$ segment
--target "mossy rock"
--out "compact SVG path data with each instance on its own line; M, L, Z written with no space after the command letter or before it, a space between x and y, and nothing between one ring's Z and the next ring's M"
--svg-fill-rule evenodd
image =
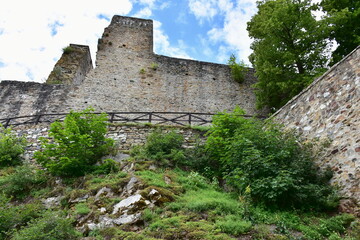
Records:
M167 202L169 202L174 201L175 195L173 192L167 189L162 188L158 187L150 186L140 192L141 195L146 199L153 201L156 206L160 206ZM156 190L156 193L155 193L150 196L149 194L154 190Z

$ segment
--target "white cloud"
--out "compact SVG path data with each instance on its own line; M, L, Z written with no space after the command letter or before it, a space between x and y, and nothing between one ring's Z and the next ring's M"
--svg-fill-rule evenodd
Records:
M145 7L147 8L144 8L139 11L135 14L134 13L134 17L141 18L148 18L152 16L152 11L149 7Z
M166 55L179 58L191 59L191 57L187 54L185 50L186 46L184 46L184 42L180 40L178 42L179 47L175 47L170 45L169 39L167 35L165 34L161 28L162 23L158 21L154 21L154 51L159 54Z
M149 5L147 6L151 7L155 4L156 0L138 0L139 3L145 5Z
M189 7L191 11L195 16L196 18L200 20L200 24L205 18L205 20L209 20L213 18L218 12L217 3L219 1L215 0L189 0Z
M170 2L164 2L157 4L157 0L132 0L135 2L140 4L144 6L144 8L140 10L136 13L135 12L134 17L143 18L150 18L153 14L153 10L163 10L169 7L170 6Z
M160 10L163 10L169 7L170 7L170 2L165 2L161 3L161 5L159 7Z
M252 41L248 35L247 29L247 23L256 12L257 11L256 4L256 0L239 0L234 3L234 1L228 0L211 1L199 0L189 0L189 6L195 16L199 19L200 24L202 20L208 20L214 17L216 14L221 16L224 20L222 26L218 27L214 27L208 31L207 35L208 35L210 41L214 44L221 44L218 48L218 53L216 57L219 62L226 62L230 55L233 53L239 58L249 64L248 57L251 54L250 45ZM190 7L196 3L199 8L203 2L208 2L213 10L213 13L209 12L203 12Z
M202 51L203 55L204 55L209 58L214 56L215 55L214 52L211 47L208 40L203 37L200 34L198 37L200 41L202 47Z
M0 24L1 28L0 41L0 55L2 66L0 69L0 79L5 80L44 81L52 69L55 62L61 55L61 49L70 43L82 44L89 45L92 52L92 57L95 58L95 54L98 36L100 37L104 29L108 24L107 19L116 14L128 14L132 8L132 3L128 0L104 0L100 2L94 1L76 0L78 1L65 0L55 3L54 1L42 0L22 1L24 0L12 0L1 6L0 11Z

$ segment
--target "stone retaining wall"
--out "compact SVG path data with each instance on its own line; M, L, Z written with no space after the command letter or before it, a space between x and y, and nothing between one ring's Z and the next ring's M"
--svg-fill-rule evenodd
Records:
M204 139L204 132L202 131L190 128L183 128L168 126L144 125L126 125L112 124L108 126L108 130L107 137L114 139L116 143L118 150L122 152L127 152L133 147L137 145L143 145L146 141L146 137L152 132L158 129L166 133L167 132L174 131L183 135L184 137L184 147L186 148L194 146L198 140ZM31 161L33 156L34 152L41 149L39 138L42 137L48 138L49 124L40 124L36 126L32 125L12 126L13 131L17 133L18 136L25 136L27 140L28 144L25 155L24 156L26 161Z
M309 139L327 139L332 142L326 156L319 164L322 167L330 166L334 172L332 183L340 187L342 193L346 196L354 198L360 203L360 46L340 62L333 67L301 93L290 101L273 116L277 121L282 123L288 128L294 128L304 136Z

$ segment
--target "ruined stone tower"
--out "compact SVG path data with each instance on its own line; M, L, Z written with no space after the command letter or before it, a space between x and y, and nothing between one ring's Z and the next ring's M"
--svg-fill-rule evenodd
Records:
M71 44L69 46L63 49L63 55L56 64L50 74L46 82L48 84L63 84L70 85L74 84L76 85L81 84L90 70L93 69L89 46Z

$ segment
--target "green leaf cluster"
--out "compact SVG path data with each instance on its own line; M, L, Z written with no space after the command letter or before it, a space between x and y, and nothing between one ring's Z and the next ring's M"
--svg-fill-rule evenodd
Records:
M19 137L14 133L12 132L11 128L4 128L4 127L0 125L0 168L8 166L12 166L20 164L22 159L21 156L24 153L26 145L27 145L25 137Z
M73 219L65 218L64 213L60 211L56 212L52 212L48 211L40 218L32 219L27 225L27 226L22 228L13 235L13 240L39 240L60 239L75 240L80 238L81 234L75 230L73 226L72 227Z
M198 165L199 170L225 180L227 184L242 195L248 195L254 202L281 208L289 208L293 207L305 209L314 208L324 208L329 206L328 199L333 192L328 182L331 175L318 172L315 165L311 145L301 144L298 136L291 132L285 132L281 130L280 126L270 122L264 122L254 119L246 119L240 116L245 112L238 108L232 113L223 113L215 116L213 120L213 127L210 131L205 146L211 165L206 169L202 168L204 163Z
M231 70L231 74L234 80L238 82L238 83L242 83L243 82L245 78L245 74L247 71L246 64L242 61L241 61L238 63L234 54L232 54L229 59L228 64Z
M92 109L87 109L81 112L76 112L72 111L64 120L64 122L56 122L50 125L49 135L51 140L42 138L42 150L35 153L34 157L36 158L37 162L47 169L51 174L59 176L81 176L96 169L95 164L113 148L114 141L105 137L107 129L107 114L94 114Z
M339 61L348 54L355 48L360 45L360 1L354 0L323 0L320 4L323 10L326 14L325 19L328 23L330 30L330 39L336 40L338 46L332 54L331 65Z
M15 205L15 206L11 204L11 199L4 195L0 195L0 239L11 239L7 238L15 228L19 228L26 225L31 219L36 218L40 216L42 211L44 210L42 205L39 203L34 203Z
M135 155L137 159L142 158L148 160L154 160L160 165L173 165L179 162L181 162L185 159L184 152L182 145L184 141L184 137L180 134L175 132L176 131L172 131L165 133L158 129L148 135L147 140L145 145L140 147L136 148L132 151L132 155Z
M16 199L22 199L28 196L30 192L40 187L46 180L44 172L30 165L24 164L14 168L12 173L4 175L0 178L0 192L8 197L12 197Z
M317 7L312 4L310 0L264 0L257 2L258 11L248 23L247 29L250 37L254 40L250 47L253 51L249 58L255 69L258 81L255 85L257 100L257 108L269 107L272 111L278 109L312 82L314 78L324 72L327 64L327 54L328 45L327 38L329 34L329 30L325 21L317 21L312 13Z
M72 46L69 46L65 47L62 49L64 54L69 54L73 52L74 52L74 48L70 47Z

